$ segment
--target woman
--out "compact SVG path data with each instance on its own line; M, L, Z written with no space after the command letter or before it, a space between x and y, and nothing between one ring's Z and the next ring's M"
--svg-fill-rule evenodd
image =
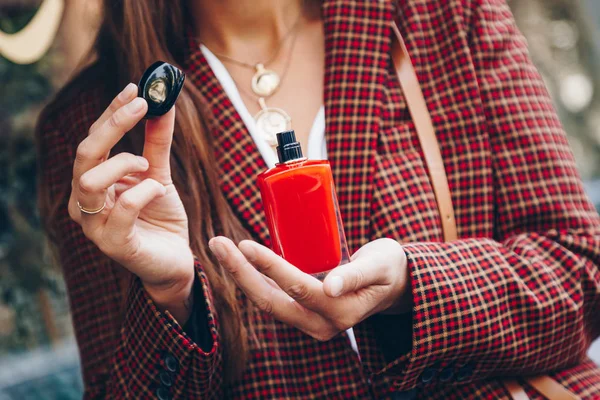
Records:
M524 43L503 0L396 1L208 1L106 1L94 62L65 88L43 114L39 129L42 211L64 268L82 360L87 398L507 398L503 378L546 374L583 398L600 397L600 370L586 356L587 347L599 334L600 268L600 222L585 194L564 134L541 79L530 62ZM322 284L271 253L255 177L272 163L272 150L251 117L264 105L282 109L289 115L306 154L331 160L350 250L357 251L352 262L331 272ZM441 223L421 149L390 57L393 19L405 39L424 92L440 144L456 212L459 240L442 243ZM173 112L139 125L148 107L131 84L158 58L182 66L189 78ZM280 76L279 89L260 106L250 86L256 63L262 63ZM524 384L530 399L542 396Z

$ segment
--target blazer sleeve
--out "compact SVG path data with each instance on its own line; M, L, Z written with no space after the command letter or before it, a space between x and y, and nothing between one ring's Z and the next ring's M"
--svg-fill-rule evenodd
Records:
M600 226L598 214L586 196L565 135L541 77L530 60L525 40L516 28L512 15L504 0L481 0L465 6L472 13L468 31L471 51L481 92L488 131L490 136L495 187L495 237L462 239L448 243L417 243L405 245L412 283L412 349L377 372L393 380L399 391L443 379L467 382L494 376L529 375L545 373L578 363L585 358L589 345L600 334Z
M158 309L137 278L132 280L127 295L123 298L119 271L121 267L110 260L83 234L81 228L68 217L67 205L72 175L72 168L79 130L88 131L78 119L66 115L66 123L43 122L38 138L41 186L40 195L46 197L56 207L57 217L51 227L56 236L55 240L67 287L75 333L80 352L86 399L161 398L221 398L221 348L209 285L201 265L196 261L195 266L205 305L196 307L197 312L191 317L206 322L212 337L212 347L205 351L191 339L171 315ZM198 316L198 312L206 312L204 316Z

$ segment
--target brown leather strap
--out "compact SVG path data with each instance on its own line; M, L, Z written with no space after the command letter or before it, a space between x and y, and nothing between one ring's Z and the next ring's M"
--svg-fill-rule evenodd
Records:
M403 39L396 23L392 21L391 25L395 39L392 44L392 55L399 81L403 91L424 155L441 218L443 232L445 241L457 240L457 231L452 201L440 149L428 109L416 74ZM540 393L550 400L575 400L580 398L546 375L527 379L525 380ZM513 400L528 400L529 398L521 385L516 380L508 380L503 383Z
M543 375L526 379L527 383L537 390L542 395L551 400L578 400L581 398L567 389L555 380L546 375Z
M529 400L529 397L522 386L515 380L511 379L508 379L504 381L503 380L503 384L513 400Z
M574 394L561 385L556 381L548 376L544 375L525 379L525 381L546 398L550 400L578 400L581 398ZM515 380L508 379L502 382L513 400L529 400L529 397L522 386Z
M457 239L457 231L453 207L447 178L438 142L427 106L416 74L409 56L403 39L396 24L392 21L392 28L396 39L392 44L392 55L400 84L402 88L422 149L440 214L443 233L445 241L452 241Z

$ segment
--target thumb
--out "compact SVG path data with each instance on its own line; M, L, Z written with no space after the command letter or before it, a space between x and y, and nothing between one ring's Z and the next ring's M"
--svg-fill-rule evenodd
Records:
M392 284L400 272L401 267L406 265L406 255L402 247L396 240L383 238L367 243L354 254L350 263L337 267L328 274L323 283L325 293L331 297L338 297L342 295L362 289L371 285L388 285Z
M155 180L165 185L171 184L170 157L174 129L175 117L175 106L163 116L147 120L146 124L143 156L149 161L149 167L147 171L147 177Z
M338 297L371 285L380 284L385 284L387 280L385 268L379 268L377 264L383 264L377 260L382 254L375 254L367 252L361 252L352 262L345 264L334 269L327 275L323 283L324 292L331 297Z

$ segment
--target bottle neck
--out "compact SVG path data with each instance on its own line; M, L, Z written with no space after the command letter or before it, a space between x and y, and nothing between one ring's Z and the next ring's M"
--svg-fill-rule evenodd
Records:
M302 158L298 158L290 160L284 162L280 162L275 165L286 166L293 166L296 164L302 163L308 160L307 157L300 157Z

